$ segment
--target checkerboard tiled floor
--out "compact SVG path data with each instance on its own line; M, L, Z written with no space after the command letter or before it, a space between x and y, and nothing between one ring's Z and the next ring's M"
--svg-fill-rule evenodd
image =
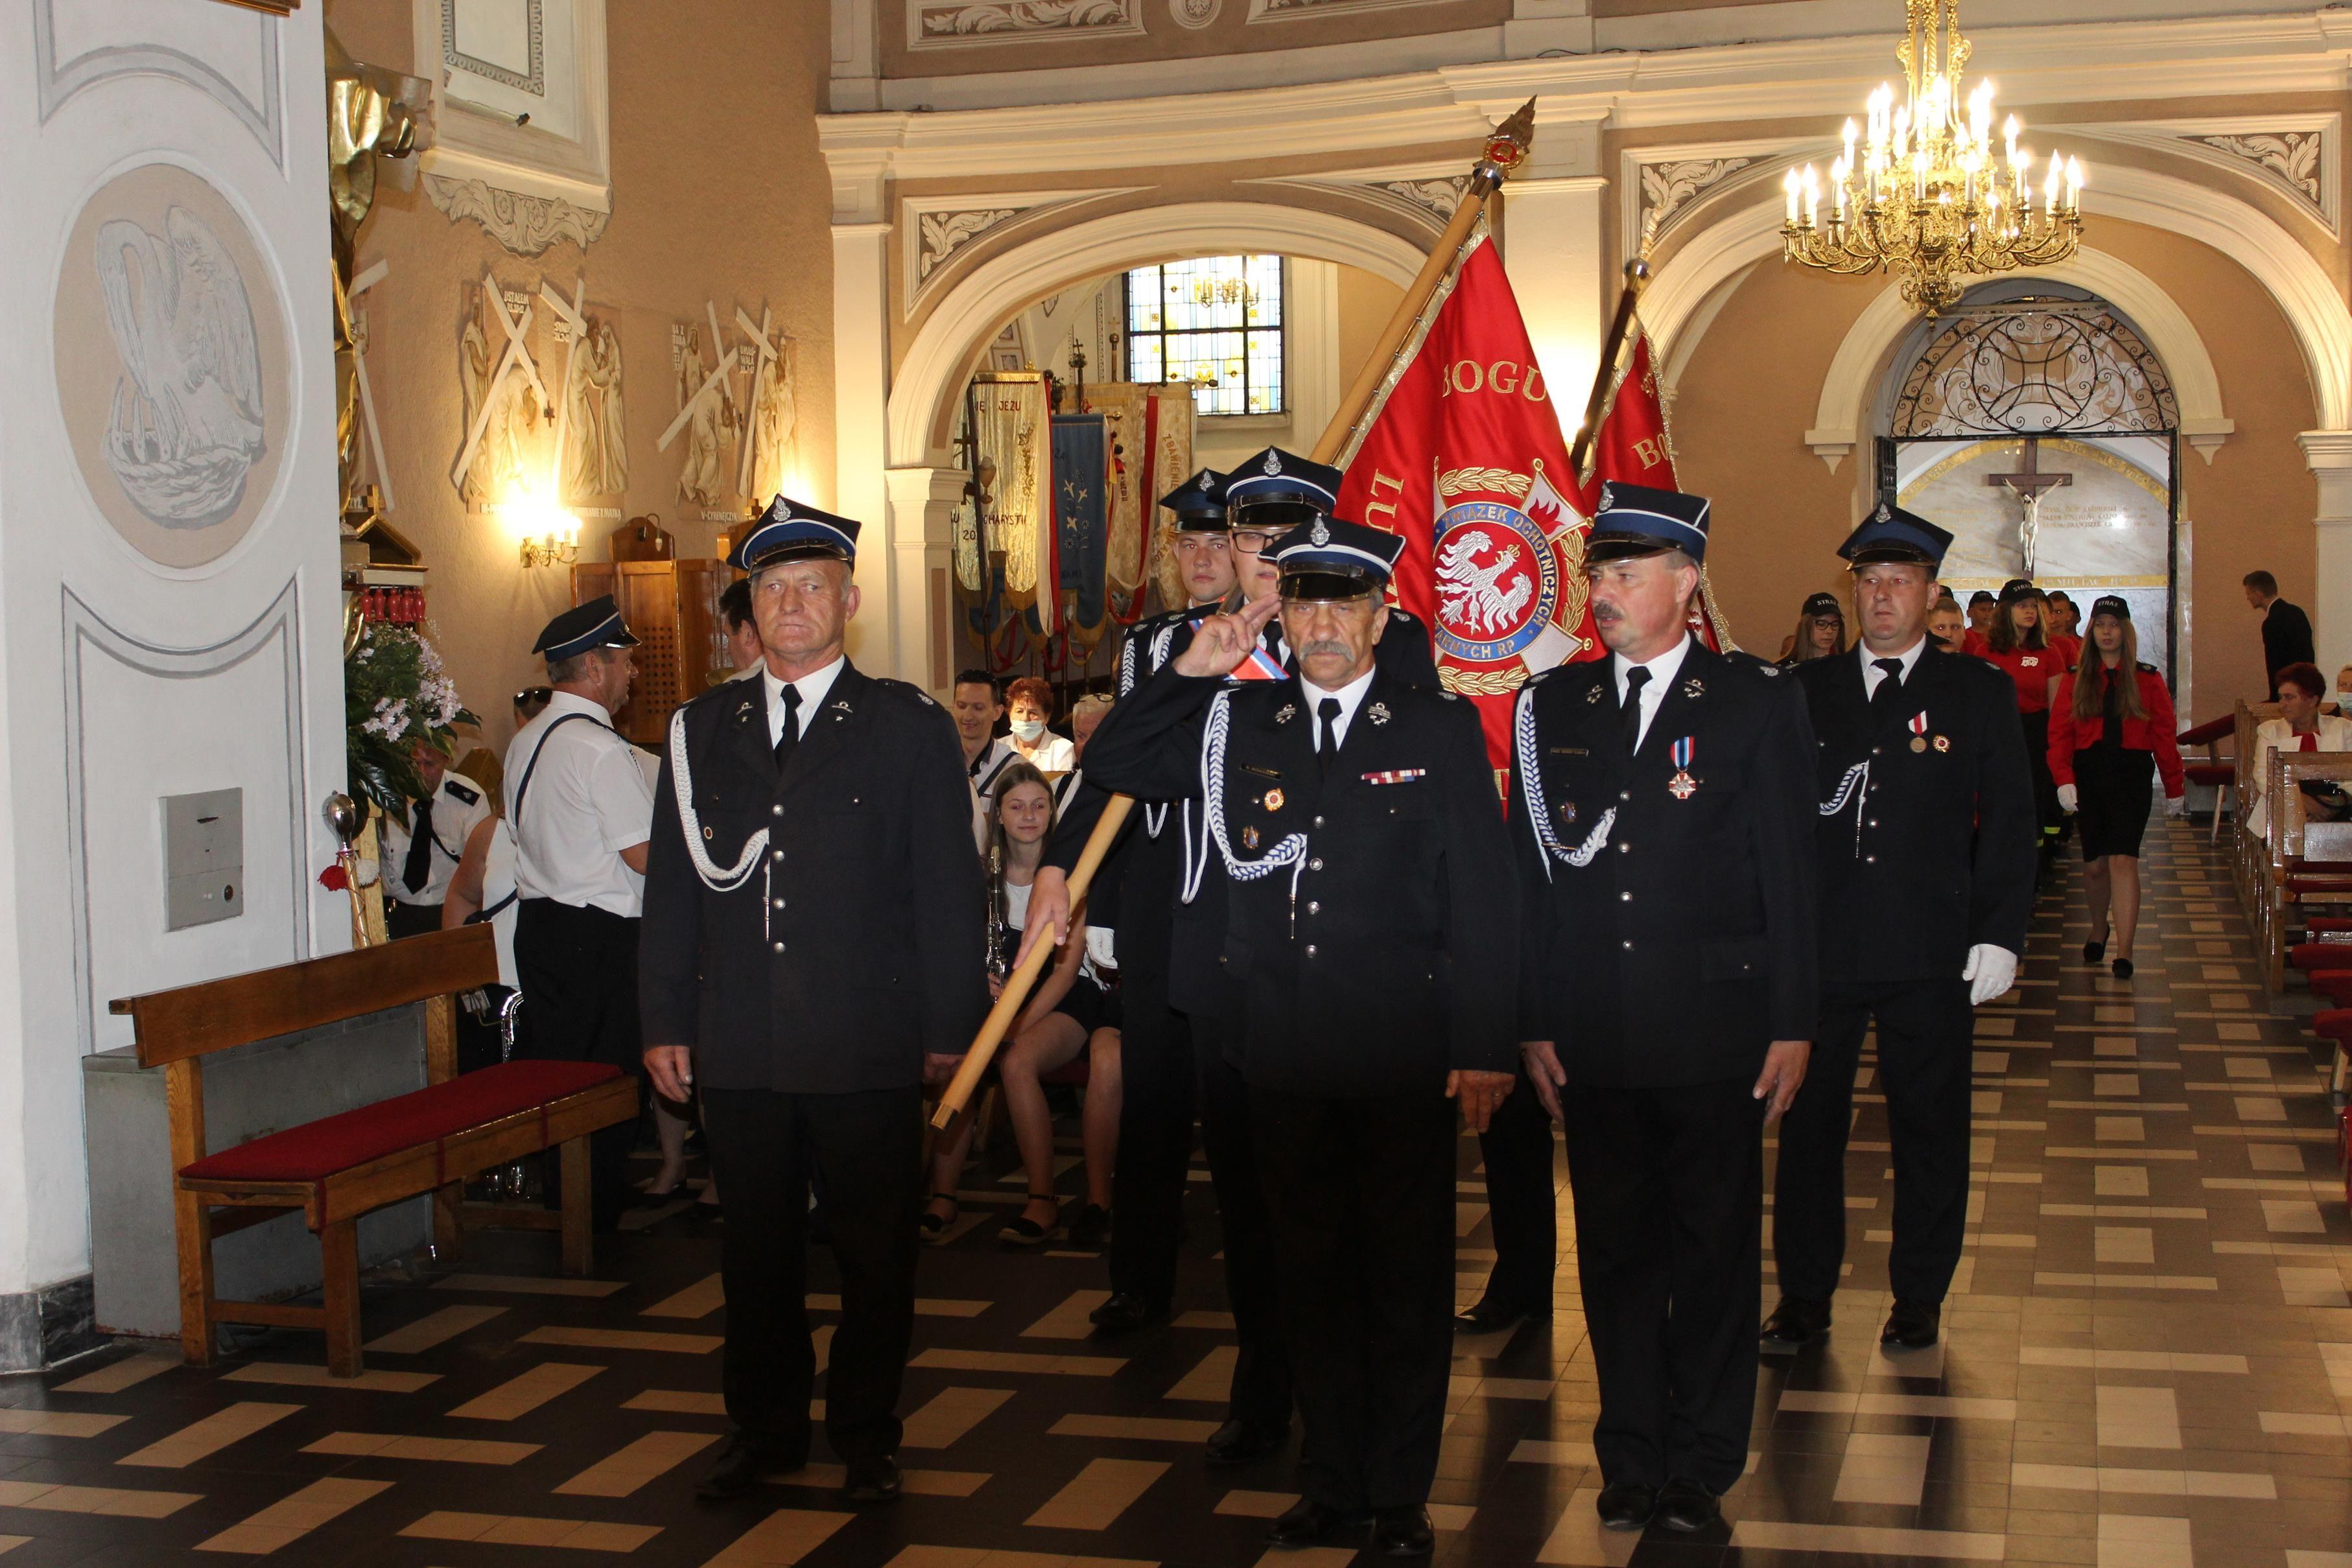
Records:
M1853 1261L1828 1348L1765 1361L1749 1475L1727 1501L1728 1531L1697 1542L1604 1536L1592 1519L1591 1371L1568 1256L1552 1324L1464 1343L1435 1507L1444 1565L2011 1562L2162 1568L2352 1568L2352 1244L2315 1051L2294 1019L2268 1016L2224 868L2195 829L2150 828L2147 911L2133 983L2078 961L2086 929L2072 866L2042 900L2019 989L1979 1017L1974 1193L1967 1252L1937 1350L1890 1357L1876 1350L1891 1194L1883 1113L1865 1082L1850 1170ZM1020 1187L974 1176L966 1233L924 1260L917 1357L908 1381L908 1497L882 1512L845 1511L828 1458L736 1505L698 1506L690 1485L719 1443L717 1241L687 1215L662 1213L601 1249L596 1281L555 1280L547 1239L483 1238L466 1259L369 1298L369 1375L353 1384L324 1378L317 1340L281 1335L201 1374L161 1350L125 1345L42 1377L0 1382L0 1568L215 1563L240 1556L357 1568L607 1562L716 1568L1045 1568L1055 1564L1255 1565L1265 1521L1289 1499L1289 1458L1213 1474L1199 1462L1233 1353L1215 1275L1213 1205L1198 1186L1181 1318L1166 1331L1108 1343L1087 1337L1103 1268L1090 1253L1005 1254L992 1232ZM1474 1142L1463 1144L1461 1286L1475 1297L1490 1257ZM1345 1550L1280 1555L1297 1568L1339 1568Z

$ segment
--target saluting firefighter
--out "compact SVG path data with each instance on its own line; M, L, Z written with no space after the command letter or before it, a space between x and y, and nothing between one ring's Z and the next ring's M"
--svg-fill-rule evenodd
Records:
M1812 1071L1780 1134L1773 1237L1782 1300L1761 1329L1767 1341L1801 1345L1828 1332L1847 1227L1843 1180L1858 1058L1864 1033L1875 1023L1878 1081L1885 1090L1895 1184L1889 1277L1894 1301L1881 1341L1911 1349L1936 1343L1942 1303L1960 1253L1968 1202L1973 1009L2010 989L2022 948L2035 880L2034 800L2011 681L1986 661L1932 646L1925 624L1937 601L1936 576L1953 536L1927 520L1884 502L1839 549L1852 567L1860 643L1854 653L1800 667L1818 745L1815 860L1821 894L1822 1005Z
M1389 615L1380 600L1402 542L1396 535L1320 516L1276 544L1286 638L1300 666L1286 679L1227 684L1276 608L1265 599L1204 621L1188 645L1108 717L1088 747L1091 778L1142 799L1170 799L1200 788L1209 852L1228 883L1221 961L1242 1002L1237 1046L1275 1242L1283 1326L1304 1423L1301 1500L1272 1523L1273 1542L1300 1547L1372 1524L1374 1548L1390 1555L1425 1555L1433 1544L1425 1506L1436 1467L1451 1361L1455 1152L1454 1097L1477 1130L1512 1083L1512 1003L1516 984L1512 869L1475 710L1448 695L1392 677L1374 653Z
M749 574L765 664L759 676L710 690L673 716L657 789L642 966L646 1070L660 1092L680 1102L698 1088L713 1175L725 1197L721 1271L727 1311L722 1390L734 1433L700 1491L728 1498L807 1460L814 1356L804 1304L810 1181L821 1183L844 1308L830 1352L824 1426L852 1502L882 1502L899 1493L898 1402L912 1331L921 1175L921 1085L966 1049L985 1008L985 886L970 835L969 789L954 723L913 685L864 675L843 654L845 628L860 603L852 574L858 524L777 497L730 559Z
M382 865L391 871L384 882L388 934L395 939L441 929L443 904L470 834L494 813L487 796L474 782L450 770L447 757L436 747L420 742L410 753L425 793L411 803L407 821L387 816L383 821Z
M611 595L604 595L556 615L544 629L532 652L545 657L551 691L546 708L515 733L505 759L509 829L515 840L517 908L513 949L529 1025L519 1038L519 1051L533 1057L601 1062L640 1072L636 947L654 800L641 756L611 725L632 684L634 637ZM592 1210L597 1229L614 1229L632 1197L626 1161L637 1130L633 1121L601 1130L590 1139Z
M1515 708L1509 813L1523 897L1521 1019L1528 1080L1563 1131L1574 1199L1582 1299L1595 1358L1601 1407L1592 1437L1604 1481L1597 1510L1607 1528L1700 1531L1719 1518L1717 1500L1744 1472L1754 1396L1764 1126L1786 1111L1804 1075L1816 1009L1811 736L1800 687L1755 656L1710 651L1686 630L1707 538L1708 502L1693 495L1608 483L1585 548L1593 617L1611 658L1558 667L1528 682Z

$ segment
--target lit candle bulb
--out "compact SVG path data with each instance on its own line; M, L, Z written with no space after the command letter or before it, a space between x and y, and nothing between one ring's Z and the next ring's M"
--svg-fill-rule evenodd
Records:
M2084 183L2084 175L2079 161L2069 158L2066 175L2067 197L2067 208L2069 212L2078 211L2080 204L2080 192Z
M1804 205L1804 221L1806 228L1813 227L1816 222L1819 195L1819 183L1814 169L1810 164L1805 167L1803 174Z
M1786 173L1783 183L1786 201L1786 221L1788 225L1793 226L1798 223L1801 183L1801 180L1797 170L1792 167Z
M2007 118L2004 126L2005 150L2005 162L2015 165L2020 160L2020 152L2017 144L2021 130L2020 123L2013 114Z
M2060 156L2054 152L2051 156L2043 189L2043 202L2045 213L2054 214L2063 172Z
M1929 160L1927 151L1923 148L1913 154L1912 162L1914 173L1914 200L1925 200Z
M1974 140L1981 146L1989 144L1990 124L1994 88L1989 79L1980 82L1969 99L1970 125Z

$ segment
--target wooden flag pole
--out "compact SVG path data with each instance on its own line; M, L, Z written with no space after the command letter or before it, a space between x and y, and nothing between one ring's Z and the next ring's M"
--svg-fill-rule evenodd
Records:
M1351 429L1363 416L1420 316L1452 266L1488 198L1524 159L1534 136L1535 101L1532 98L1491 133L1451 220L1312 453L1315 462L1328 465L1341 449ZM933 1127L944 1130L967 1105L1055 948L1041 939L1006 978L997 1000L941 1096L930 1121ZM1130 796L1111 796L1067 880L1069 908L1076 913L1134 802Z
M1652 276L1647 258L1635 258L1624 267L1625 280L1597 371L1581 427L1577 434L1570 455L1570 472L1580 483L1611 396L1617 384L1621 371L1620 362L1635 318L1639 298Z

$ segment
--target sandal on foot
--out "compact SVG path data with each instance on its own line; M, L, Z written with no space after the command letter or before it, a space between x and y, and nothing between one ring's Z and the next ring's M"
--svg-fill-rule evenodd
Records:
M2083 957L2084 962L2095 965L2100 962L2104 957L2106 945L2105 939L2085 942L2083 946Z
M1024 1247L1034 1247L1045 1241L1051 1233L1053 1219L1041 1225L1024 1215L1015 1218L999 1230L1000 1239L1009 1244ZM1032 1192L1027 1195L1030 1202L1052 1204L1056 1219L1059 1212L1059 1197L1054 1193L1039 1194Z

